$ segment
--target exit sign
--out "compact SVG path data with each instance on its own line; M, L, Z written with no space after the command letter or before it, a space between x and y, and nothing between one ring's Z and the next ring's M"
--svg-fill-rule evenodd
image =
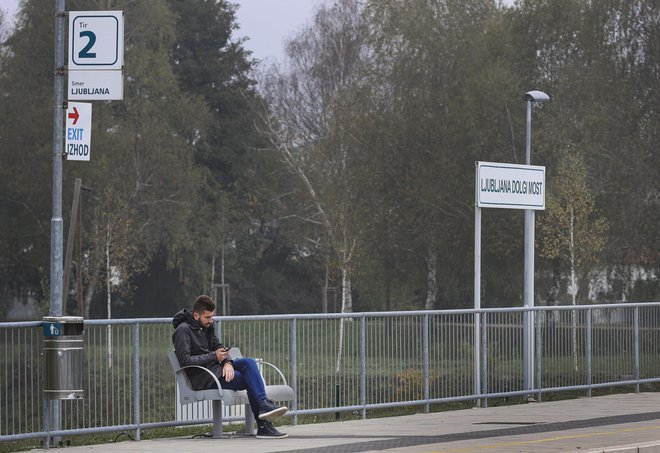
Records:
M69 102L66 111L65 144L65 148L66 160L86 161L90 161L91 124L92 103Z

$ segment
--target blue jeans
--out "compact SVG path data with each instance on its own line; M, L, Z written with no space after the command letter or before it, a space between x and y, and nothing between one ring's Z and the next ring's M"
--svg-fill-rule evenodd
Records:
M255 360L251 358L240 358L233 361L233 366L235 371L234 378L228 383L221 375L219 378L222 388L230 390L246 390L252 411L257 421L259 420L259 403L267 398L264 385L262 378Z

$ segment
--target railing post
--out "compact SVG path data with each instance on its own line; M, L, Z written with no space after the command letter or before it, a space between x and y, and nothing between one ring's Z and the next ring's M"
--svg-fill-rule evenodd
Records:
M45 439L44 437L43 444L45 449L49 449L51 441L50 430L50 407L49 405L50 401L44 397L43 400L43 430L46 434Z
M423 366L424 372L424 397L426 401L424 408L424 413L429 413L430 409L430 388L429 381L430 377L429 340L429 315L425 313L423 324Z
M634 315L634 360L636 385L636 393L640 393L640 352L639 333L640 329L639 320L639 306L635 306Z
M488 346L488 314L484 311L480 327L482 332L481 335L481 352L482 362L480 366L483 377L481 380L481 386L480 393L484 395L483 402L483 407L488 408L488 400L487 396L488 390L488 352L487 354Z
M135 436L135 440L139 441L141 437L141 419L140 406L141 408L140 399L140 359L139 336L139 325L136 321L133 328L134 368L134 420L137 426Z
M292 408L295 412L297 409L297 398L298 394L297 383L297 327L296 318L291 319L291 385L293 392ZM297 413L292 418L292 423L294 426L297 425Z
M542 341L541 328L541 319L540 312L536 312L535 317L536 339L536 372L537 390L538 388L537 397L537 401L541 403L542 393L541 391L542 387L542 346L541 339ZM547 312L543 312L544 314L544 319L546 315L547 317Z
M361 413L362 419L366 419L366 319L365 314L362 314L360 321L360 403L362 407Z
M480 336L481 332L481 321L479 312L475 311L474 316L474 362L473 367L474 381L473 392L478 397L481 393L481 361L480 357L481 347L481 340ZM476 406L481 407L481 398L476 398Z
M523 351L524 373L523 372L524 386L524 390L532 390L534 381L534 373L535 369L534 364L534 335L533 331L534 325L534 312L527 308L523 313ZM531 396L531 392L524 396L526 401ZM533 306L533 298L532 301L530 306ZM531 284L533 288L533 282Z
M215 326L216 336L219 342L220 341L221 341L223 337L222 326L222 319L218 319L215 323Z
M590 397L592 396L592 352L592 309L588 309L586 315L586 320L587 324L586 329L586 378L588 387L587 396Z

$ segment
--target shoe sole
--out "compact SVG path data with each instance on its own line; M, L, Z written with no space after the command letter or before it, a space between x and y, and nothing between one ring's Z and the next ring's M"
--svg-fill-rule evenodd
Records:
M265 413L259 414L259 419L263 420L267 420L280 416L284 414L288 411L287 407L280 407L276 409Z
M280 439L288 437L288 434L281 434L283 435L273 436L264 436L256 435L256 438L259 439Z

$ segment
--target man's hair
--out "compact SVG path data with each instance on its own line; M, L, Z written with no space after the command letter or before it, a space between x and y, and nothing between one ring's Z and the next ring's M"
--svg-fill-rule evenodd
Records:
M196 298L193 307L193 312L201 314L205 311L215 311L216 307L215 303L213 301L209 296L205 295L201 295Z

